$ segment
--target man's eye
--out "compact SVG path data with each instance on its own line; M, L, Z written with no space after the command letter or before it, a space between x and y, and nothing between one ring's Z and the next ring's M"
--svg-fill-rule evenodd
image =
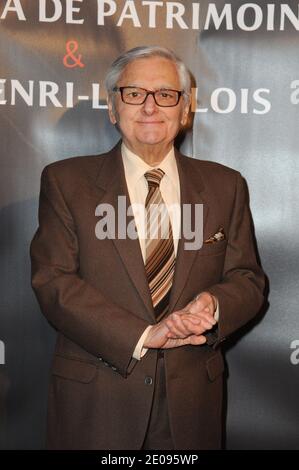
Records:
M170 93L165 91L161 91L160 93L159 91L159 96L164 99L168 99L173 98L173 94Z
M141 96L141 93L134 91L127 93L127 97L128 96L133 98Z

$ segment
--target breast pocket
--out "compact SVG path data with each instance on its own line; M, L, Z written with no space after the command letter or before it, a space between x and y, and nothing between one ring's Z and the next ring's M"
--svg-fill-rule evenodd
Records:
M198 250L198 255L203 256L212 256L221 255L225 254L227 245L227 240L223 240L218 242L212 243L203 243L202 247Z

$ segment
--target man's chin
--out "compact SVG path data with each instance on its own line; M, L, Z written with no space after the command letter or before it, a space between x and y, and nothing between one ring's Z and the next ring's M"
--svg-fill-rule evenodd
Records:
M153 135L148 135L146 136L140 136L138 139L139 143L143 145L155 145L164 144L162 143L166 140L161 136Z

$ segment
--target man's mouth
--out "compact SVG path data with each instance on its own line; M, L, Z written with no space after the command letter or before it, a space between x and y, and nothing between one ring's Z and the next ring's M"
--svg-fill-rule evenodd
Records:
M164 122L162 121L158 121L154 120L156 121L136 121L140 124L160 124Z

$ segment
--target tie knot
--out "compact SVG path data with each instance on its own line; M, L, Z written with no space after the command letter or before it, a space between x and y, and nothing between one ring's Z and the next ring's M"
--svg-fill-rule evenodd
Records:
M147 181L149 186L159 186L162 179L165 174L163 170L159 168L158 169L154 169L145 173L144 175Z

